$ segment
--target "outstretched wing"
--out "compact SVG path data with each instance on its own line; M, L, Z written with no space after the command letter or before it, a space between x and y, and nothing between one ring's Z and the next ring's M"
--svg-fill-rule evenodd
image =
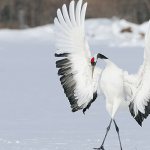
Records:
M150 21L149 24L148 30L145 37L145 43L144 60L142 66L141 66L137 75L130 77L131 79L127 78L130 80L135 80L134 84L131 85L131 89L133 89L132 100L129 106L130 111L132 115L139 124L140 125L142 125L143 120L147 118L150 113Z
M66 5L62 5L62 10L58 9L57 13L57 17L54 20L55 25L56 45L57 51L55 55L55 56L60 58L60 59L56 61L56 67L59 68L58 73L61 77L60 78L61 83L64 89L64 91L69 100L73 112L74 112L82 108L84 113L88 107L89 108L92 102L96 99L97 95L97 91L99 76L101 72L101 71L96 68L94 69L94 73L90 62L91 56L91 55L88 44L85 37L84 28L85 15L87 6L86 2L83 6L82 1L83 0L79 0L76 6L75 8L75 1L71 1L69 7L69 11L67 10Z

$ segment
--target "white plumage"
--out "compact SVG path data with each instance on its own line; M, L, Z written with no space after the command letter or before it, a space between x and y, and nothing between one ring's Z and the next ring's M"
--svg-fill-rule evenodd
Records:
M101 70L96 68L94 69L94 79L92 75L93 73L93 72L90 60L92 56L91 55L88 44L88 43L85 36L84 29L85 11L86 12L87 3L85 3L82 7L82 1L77 2L76 10L74 10L74 6L75 4L73 0L70 4L69 9L69 15L67 11L66 5L63 5L62 10L58 9L57 14L57 18L54 19L54 21L56 29L55 28L56 40L57 54L61 54L68 53L67 58L60 60L62 61L57 61L57 67L62 69L66 68L70 68L70 71L67 73L66 71L63 75L62 73L62 78L69 74L73 75L72 79L69 79L72 84L73 88L68 94L67 89L69 90L70 86L68 83L64 84L62 84L67 86L65 92L68 98L68 95L72 96L70 99L70 103L74 103L72 105L72 110L75 111L86 108L89 103L93 98L93 94L97 91L98 82L95 82L95 79L99 80L99 75L101 72ZM60 63L64 63L63 60L67 61L66 66L65 63L63 68L58 66ZM67 83L68 78L64 79ZM71 65L67 65L67 63L71 63Z
M143 121L143 120L147 118L147 117L150 113L150 21L149 23L149 27L145 37L145 46L144 55L144 59L143 63L139 69L139 71L134 75L129 75L126 71L124 74L124 78L125 90L131 92L127 92L127 96L129 101L130 101L130 106L129 104L130 111L132 115L141 126Z
M90 48L86 39L84 27L86 9L87 7L87 3L82 4L82 0L79 0L75 7L75 1L71 1L68 11L66 5L62 5L62 10L58 9L57 12L57 16L54 20L55 25L56 45L57 51L55 56L61 58L56 61L56 67L59 68L58 75L61 76L60 80L63 87L65 93L69 100L73 112L78 110L83 109L83 113L90 107L92 102L97 98L97 92L100 91L105 95L106 101L106 108L108 112L112 119L109 125L110 128L113 119L120 141L119 131L116 123L114 117L122 101L129 101L129 109L132 115L139 124L142 125L143 120L149 115L150 111L150 24L148 31L146 35L145 42L144 61L136 75L129 75L127 71L124 71L117 66L112 62L105 56L99 53L95 56L91 56ZM106 65L104 69L98 68L97 69L96 65L98 58L105 61ZM106 135L102 144L99 149L103 149L103 145L108 132L106 132ZM120 147L122 150L121 141L120 143Z

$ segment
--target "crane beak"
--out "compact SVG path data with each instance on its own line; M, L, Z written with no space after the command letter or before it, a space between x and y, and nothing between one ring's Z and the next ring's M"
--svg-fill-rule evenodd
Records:
M97 56L97 58L104 59L109 59L107 57L102 54L98 53Z

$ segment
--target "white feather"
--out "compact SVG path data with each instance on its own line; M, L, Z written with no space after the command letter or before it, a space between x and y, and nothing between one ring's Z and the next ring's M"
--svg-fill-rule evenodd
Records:
M80 25L81 19L81 12L82 0L79 0L78 4L77 2L76 11L76 21L78 25Z
M67 25L62 14L61 10L59 9L57 10L57 14L59 21L60 23L61 21L61 24L65 30L69 30Z
M72 26L68 13L66 5L65 4L62 6L62 10L64 18L69 28L70 27L71 29Z
M62 10L58 9L57 14L57 18L55 18L54 23L55 23L56 47L58 51L56 52L61 53L69 53L69 60L71 61L72 65L72 72L74 75L74 79L76 82L76 88L74 92L75 95L78 100L78 106L82 106L84 109L93 98L93 93L97 91L98 86L98 82L101 71L100 69L95 68L94 75L92 72L92 68L90 60L91 58L91 52L90 52L88 43L86 40L84 29L84 22L87 3L85 3L82 7L82 0L79 0L75 9L75 3L73 0L70 4L69 9L69 15L67 10L66 5L63 5Z
M78 25L76 23L75 16L75 12L74 8L75 6L75 2L73 1L72 0L69 6L69 10L71 22L73 26L74 26Z
M85 16L87 7L87 3L85 3L82 8L81 13L81 23L83 28L84 28Z
M133 102L134 106L134 110L135 116L138 114L138 110L139 111L144 114L145 114L145 106L147 106L147 102L149 102L150 100L150 21L149 24L148 30L145 37L145 44L144 59L143 63L140 68L137 74L135 75L127 75L126 73L124 77L126 81L124 82L129 82L131 88L133 93L130 97L132 102Z

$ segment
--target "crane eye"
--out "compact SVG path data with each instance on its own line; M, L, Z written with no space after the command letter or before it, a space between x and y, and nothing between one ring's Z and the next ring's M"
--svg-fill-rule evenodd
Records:
M91 63L94 63L95 61L94 57L91 58Z

